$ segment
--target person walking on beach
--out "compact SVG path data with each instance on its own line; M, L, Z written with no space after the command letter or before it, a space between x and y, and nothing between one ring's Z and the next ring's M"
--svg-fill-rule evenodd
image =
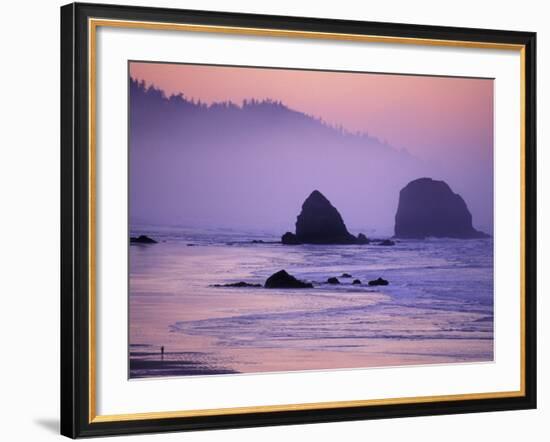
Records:
M164 346L161 346L161 360L164 360Z

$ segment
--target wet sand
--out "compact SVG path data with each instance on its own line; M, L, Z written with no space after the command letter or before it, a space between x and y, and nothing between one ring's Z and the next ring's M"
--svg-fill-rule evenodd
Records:
M336 288L321 284L324 274L338 275L339 271L351 271L362 278L381 273L379 261L357 263L355 267L331 262L311 267L309 252L295 248L291 254L273 245L247 247L183 246L179 244L160 244L152 246L131 247L130 308L130 378L149 377L340 369L427 364L491 361L493 356L492 317L487 316L487 311L467 303L463 306L452 297L452 305L439 299L407 298L395 284L387 289L374 289L365 285L351 287L351 279ZM273 290L261 288L212 287L213 284L241 281L263 283L266 276L280 268L287 268L316 282L316 288L299 290ZM161 345L165 347L164 359L160 353Z

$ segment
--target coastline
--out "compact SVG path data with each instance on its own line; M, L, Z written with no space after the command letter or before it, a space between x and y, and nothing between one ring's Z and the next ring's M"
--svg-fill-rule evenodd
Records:
M168 242L131 248L130 297L130 344L149 345L145 355L132 346L130 354L130 378L295 371L491 361L493 357L492 310L492 276L487 271L492 265L491 244L479 242L428 242L419 247L416 242L403 242L394 247L364 246L323 247L319 246L301 246L289 248L278 244L224 244L187 247L185 242ZM262 284L271 271L280 267L290 268L298 277L320 284L311 290L217 287L211 285L244 280ZM336 286L323 283L327 275L339 275L344 271L365 279L382 275L391 280L388 287L351 286L351 278ZM487 264L466 263L481 244L487 248ZM166 347L165 361L158 361L161 345ZM465 275L469 284L460 283Z

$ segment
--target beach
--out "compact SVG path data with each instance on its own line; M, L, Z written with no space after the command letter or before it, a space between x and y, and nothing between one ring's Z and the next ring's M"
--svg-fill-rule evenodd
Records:
M493 357L493 328L492 239L464 240L438 239L400 241L390 247L375 245L313 245L283 246L268 234L253 236L232 232L184 232L163 231L155 233L161 242L150 245L132 245L130 249L129 304L130 378L378 367L390 366L491 361ZM282 268L300 279L313 282L313 289L282 289L219 287L213 285L242 281L263 284L267 277ZM391 282L387 287L369 287L366 281L382 276ZM327 277L338 277L340 285L326 284ZM352 285L352 279L361 279L362 285ZM349 273L353 278L341 278L342 273Z

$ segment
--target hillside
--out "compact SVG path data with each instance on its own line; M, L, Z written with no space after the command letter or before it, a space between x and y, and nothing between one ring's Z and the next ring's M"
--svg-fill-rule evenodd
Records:
M132 80L129 88L130 108L131 223L179 224L276 229L284 228L311 188L319 188L340 207L352 226L379 228L392 226L399 188L419 174L420 163L404 151L399 151L368 134L351 133L293 109L278 101L249 99L239 105L230 102L216 103L210 105L189 99L182 95L168 97L160 90Z

